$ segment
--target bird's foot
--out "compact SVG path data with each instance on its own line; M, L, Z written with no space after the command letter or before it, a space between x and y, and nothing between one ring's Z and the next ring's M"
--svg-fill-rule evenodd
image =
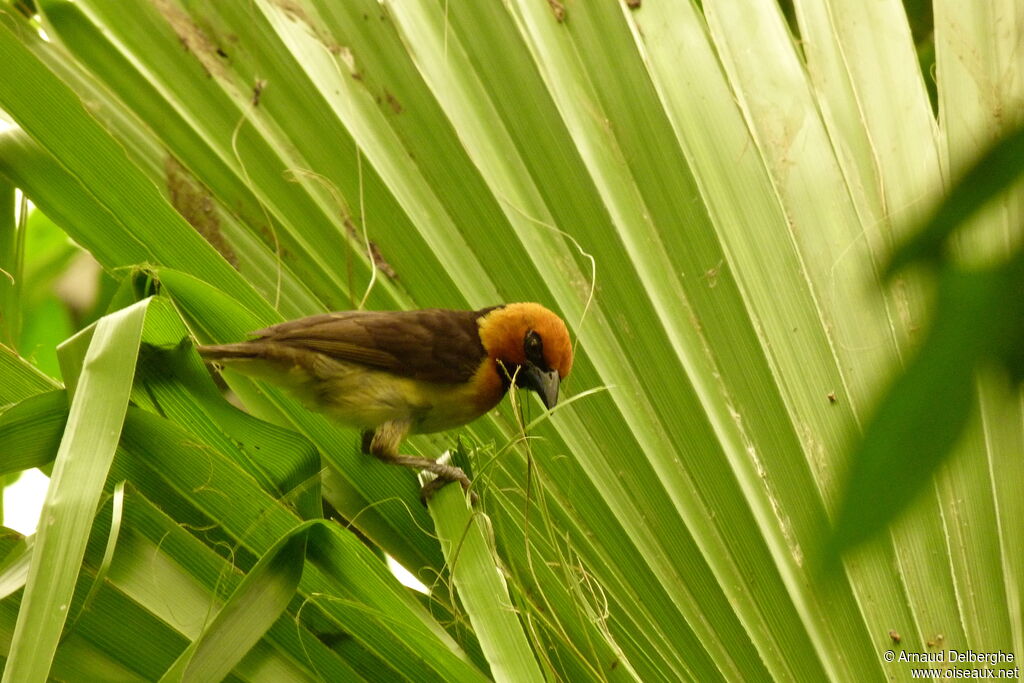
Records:
M420 492L420 499L422 504L426 506L431 498L442 488L446 485L454 481L459 481L462 485L464 490L468 492L472 503L476 503L478 498L476 493L469 489L470 480L459 467L450 467L460 475L453 478L439 475L422 486Z
M425 506L433 495L447 484L456 481L460 483L465 491L470 493L472 502L476 502L477 498L476 494L470 491L471 480L461 468L421 457L396 455L398 456L381 457L391 463L419 470L426 470L435 474L436 478L429 482L421 488L420 498Z

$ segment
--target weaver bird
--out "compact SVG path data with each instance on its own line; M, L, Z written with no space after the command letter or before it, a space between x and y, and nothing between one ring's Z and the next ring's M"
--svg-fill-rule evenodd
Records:
M469 481L462 469L421 457L399 455L399 445L408 434L442 431L468 423L494 408L513 384L536 392L549 410L557 403L560 383L570 372L574 357L566 324L555 314L537 303L514 303L471 311L432 309L401 312L350 311L322 314L281 323L253 333L258 338L240 343L198 347L204 358L283 387L305 404L363 432L363 450L386 462L434 472L438 479L423 495L455 479L468 488Z

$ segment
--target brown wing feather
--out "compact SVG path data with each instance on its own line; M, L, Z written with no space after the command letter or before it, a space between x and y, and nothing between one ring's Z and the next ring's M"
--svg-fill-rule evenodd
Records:
M282 323L256 332L260 339L322 354L331 358L386 370L400 376L440 383L461 383L469 380L486 354L479 338L477 320L481 312L427 309L414 311L390 312L371 311L327 313Z

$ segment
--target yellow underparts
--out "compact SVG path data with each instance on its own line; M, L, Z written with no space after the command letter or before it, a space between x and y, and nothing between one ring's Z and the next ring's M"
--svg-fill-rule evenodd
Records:
M238 360L227 363L230 368L284 387L294 396L311 409L329 414L340 422L362 429L371 429L390 421L408 421L414 434L446 430L470 422L494 407L502 395L500 380L490 362L483 364L470 384L437 384L400 377L384 371L371 369L361 365L322 358L312 369L296 365L284 371L279 365L258 360Z

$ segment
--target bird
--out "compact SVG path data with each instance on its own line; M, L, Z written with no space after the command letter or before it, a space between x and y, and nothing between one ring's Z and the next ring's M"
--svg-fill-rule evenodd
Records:
M390 464L431 471L438 477L420 493L424 501L443 484L458 480L467 491L471 483L461 468L418 456L401 455L398 448L408 435L448 430L469 423L493 409L513 385L534 391L548 410L558 403L560 384L569 376L573 362L573 348L565 321L539 303L523 302L492 306L476 310L425 309L406 311L344 311L320 314L283 322L252 333L253 339L237 343L197 346L202 358L281 387L308 407L362 432L362 451Z

